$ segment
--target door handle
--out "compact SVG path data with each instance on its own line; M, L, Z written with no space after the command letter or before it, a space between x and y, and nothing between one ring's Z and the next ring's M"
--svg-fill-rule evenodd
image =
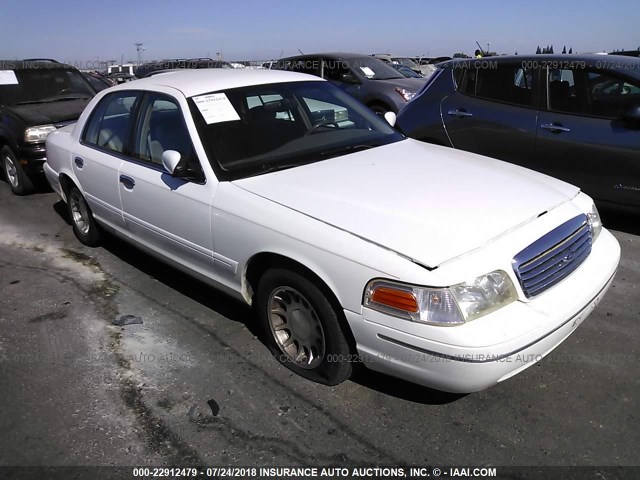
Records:
M449 110L447 113L452 116L461 117L459 118L466 117L471 117L474 115L471 113L467 112L462 109L458 109L460 110Z
M125 175L120 175L119 179L126 189L131 190L135 187L135 183L134 179Z
M82 169L84 165L84 161L83 159L79 157L75 157L74 160L74 162L79 169Z
M554 133L569 132L571 131L571 129L566 127L561 126L563 125L551 124L544 124L539 127L542 129L548 130Z

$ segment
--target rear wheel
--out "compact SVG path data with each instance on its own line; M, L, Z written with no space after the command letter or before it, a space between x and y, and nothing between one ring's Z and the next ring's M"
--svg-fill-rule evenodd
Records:
M72 223L74 233L80 242L91 247L99 246L101 239L101 233L98 225L94 218L90 208L79 189L73 185L69 190L67 195L68 201L68 205L69 217Z
M33 183L19 163L13 151L7 146L4 146L0 152L0 158L2 162L2 166L5 177L13 193L17 195L24 195L30 193L33 189Z
M271 352L282 365L305 378L327 385L337 385L350 377L352 370L352 354L338 319L338 314L325 294L315 283L293 271L273 268L267 271L259 281L256 298L256 305L266 343Z

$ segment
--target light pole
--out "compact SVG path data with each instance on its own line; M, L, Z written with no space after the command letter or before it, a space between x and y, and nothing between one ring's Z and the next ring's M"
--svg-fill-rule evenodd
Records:
M137 59L138 65L141 65L142 63L142 52L146 51L143 43L135 43L134 45L136 46L137 54Z

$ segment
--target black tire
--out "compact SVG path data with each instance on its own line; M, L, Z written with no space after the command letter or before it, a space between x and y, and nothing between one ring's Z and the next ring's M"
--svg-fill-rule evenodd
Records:
M33 182L26 173L18 161L14 153L8 146L4 146L0 152L0 157L3 174L13 193L17 195L25 195L32 192L34 188Z
M266 271L259 281L255 302L265 343L276 359L287 368L305 378L326 385L336 385L351 377L353 355L339 322L338 314L327 297L314 282L293 271L275 268ZM275 304L281 313L271 313ZM284 345L293 337L292 343L285 348ZM318 337L322 338L320 343Z
M71 222L73 229L75 235L81 243L90 247L95 247L101 244L101 233L100 228L94 218L90 208L79 189L74 185L67 191L67 203L69 218Z

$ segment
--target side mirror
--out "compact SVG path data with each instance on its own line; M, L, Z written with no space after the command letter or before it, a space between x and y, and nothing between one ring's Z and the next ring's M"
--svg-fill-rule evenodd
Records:
M351 73L346 73L341 75L341 79L344 83L353 84L358 84L360 83L356 76Z
M162 159L162 163L166 171L173 176L176 169L181 159L181 154L174 150L167 150L163 152L161 159Z
M394 127L396 123L397 117L395 113L391 111L387 111L384 115L384 118L388 123L391 127Z
M627 122L636 124L640 124L640 105L634 105L624 111L621 117L622 120Z

